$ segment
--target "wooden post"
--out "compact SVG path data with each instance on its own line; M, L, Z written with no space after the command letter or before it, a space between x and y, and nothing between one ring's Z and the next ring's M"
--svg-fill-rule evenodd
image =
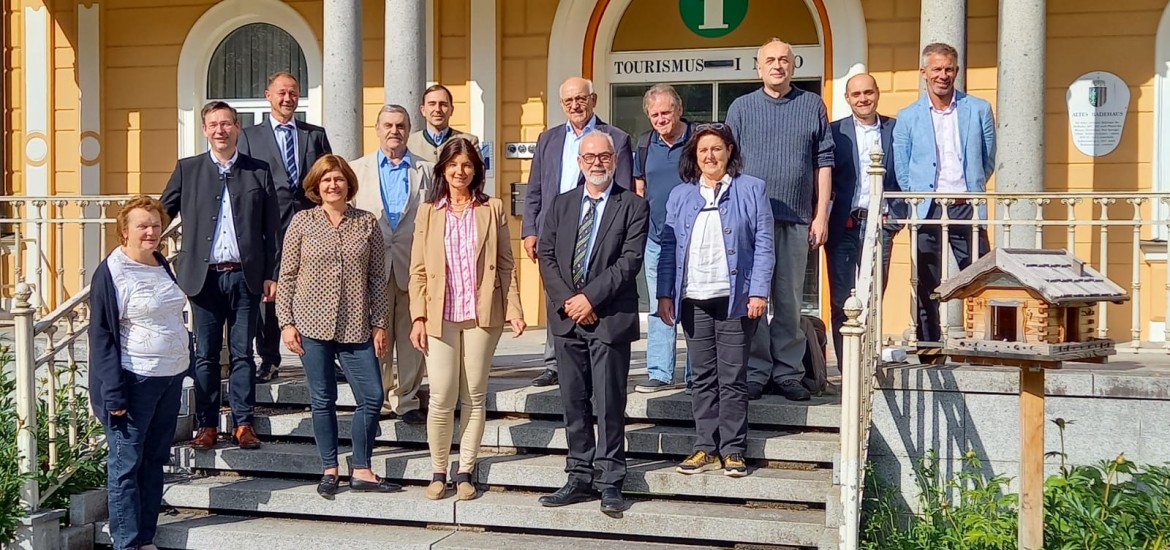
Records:
M1018 546L1021 550L1041 550L1043 546L1044 514L1043 502L1045 438L1045 369L1035 366L1021 368L1020 383L1020 500Z

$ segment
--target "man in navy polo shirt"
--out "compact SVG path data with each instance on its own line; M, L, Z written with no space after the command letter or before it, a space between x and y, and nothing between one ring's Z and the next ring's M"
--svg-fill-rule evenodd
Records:
M680 184L679 163L683 147L691 132L689 123L682 119L683 107L681 98L671 85L659 84L650 88L644 95L643 106L653 128L640 136L635 154L633 172L636 193L647 199L650 207L650 223L644 258L647 287L652 294L657 286L657 271L660 252L660 234L665 223L667 201L672 189ZM673 380L676 361L676 327L666 325L659 317L651 299L647 344L647 360L648 380L637 385L634 391L648 393L677 387ZM691 372L688 358L684 376L689 391Z

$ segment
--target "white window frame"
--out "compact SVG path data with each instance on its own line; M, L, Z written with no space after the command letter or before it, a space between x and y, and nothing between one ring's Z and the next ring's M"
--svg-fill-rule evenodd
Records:
M181 49L178 67L178 153L180 157L192 156L207 151L207 144L202 132L199 116L200 110L207 101L207 74L213 53L223 40L233 31L248 24L259 23L271 24L287 32L299 45L305 58L307 71L306 82L301 82L302 97L299 111L306 112L307 122L321 124L322 64L322 51L317 38L308 22L294 8L279 0L223 0L206 11L190 29ZM255 99L227 101L239 110L243 106L252 112ZM267 102L263 102L263 111L268 110Z

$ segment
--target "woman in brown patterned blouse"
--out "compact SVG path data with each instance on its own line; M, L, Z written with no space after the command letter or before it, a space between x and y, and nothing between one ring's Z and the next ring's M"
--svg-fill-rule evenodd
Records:
M383 395L378 359L388 344L385 323L388 308L382 236L374 215L348 205L358 189L356 175L341 156L327 154L316 161L304 180L306 195L320 206L294 214L284 239L276 308L284 342L291 351L301 356L310 391L313 428L324 471L317 493L330 500L338 488L338 445L336 409L337 385L333 365L338 358L357 402L352 423L353 454L350 487L352 491L393 492L402 488L375 475L371 469L371 457Z

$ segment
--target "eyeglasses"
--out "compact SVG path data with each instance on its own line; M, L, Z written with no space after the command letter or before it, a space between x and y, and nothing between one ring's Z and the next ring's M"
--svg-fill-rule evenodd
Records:
M598 154L588 153L587 154L579 155L579 158L587 164L591 165L597 162L607 164L613 161L614 154L610 153L602 153Z
M718 122L713 122L711 123L706 123L696 124L694 128L696 132L706 130L721 131L729 129L729 128L726 124Z
M576 104L584 105L588 103L590 99L595 95L593 93L588 95L579 95L574 97L561 99L561 104L566 107L570 107Z

